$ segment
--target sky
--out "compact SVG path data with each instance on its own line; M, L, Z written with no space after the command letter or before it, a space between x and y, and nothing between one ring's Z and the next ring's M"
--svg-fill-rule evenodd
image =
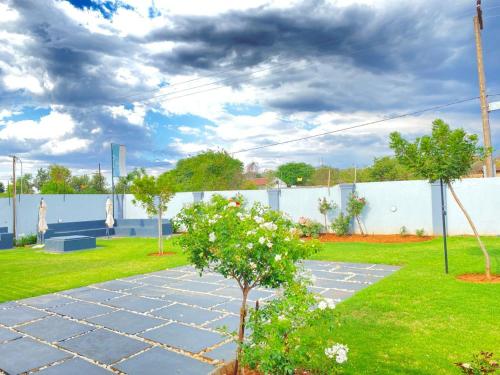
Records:
M127 168L145 167L154 174L174 167L177 160L207 150L225 150L247 163L256 162L262 171L290 161L305 161L315 166L326 164L337 167L364 166L371 164L374 158L389 155L388 133L398 130L410 139L429 132L433 118L442 118L453 126L481 135L481 120L478 100L434 111L316 138L247 152L238 151L339 129L479 95L472 18L475 12L475 0L275 0L230 1L178 0L5 0L0 3L0 181L7 181L12 171L8 155L15 154L22 159L24 172L34 172L53 163L67 165L77 174L95 172L99 163L106 174L110 168L110 143L118 143L127 146ZM482 33L488 94L500 94L500 0L483 0L485 28ZM491 114L492 139L495 149L500 148L500 112Z

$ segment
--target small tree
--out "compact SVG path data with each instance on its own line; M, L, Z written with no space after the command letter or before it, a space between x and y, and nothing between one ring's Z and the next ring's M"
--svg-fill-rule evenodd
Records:
M474 233L485 258L485 271L487 279L491 278L490 257L471 218L455 192L452 183L469 174L475 159L483 159L489 151L477 145L479 138L475 135L469 135L462 129L451 130L449 125L437 118L433 123L431 135L427 135L417 139L412 144L403 138L398 132L390 134L390 146L395 152L397 159L416 173L426 178L431 182L442 180L448 187L455 201L462 211Z
M163 226L162 219L163 213L167 210L168 204L175 192L175 183L170 172L166 172L158 177L150 176L144 174L136 178L133 182L131 187L131 191L134 196L133 204L140 204L146 211L148 215L153 216L157 215L158 219L158 250L159 254L163 254Z
M293 280L297 267L295 263L317 249L316 241L300 241L294 223L279 212L263 207L259 202L247 209L244 205L240 196L229 200L215 194L210 202L199 202L183 208L177 217L177 221L185 226L186 234L179 239L181 245L188 255L190 262L202 273L206 270L212 270L226 277L235 279L242 292L242 300L238 338L239 343L235 374L237 373L240 354L244 336L247 298L251 290L259 286L276 288Z
M319 211L324 217L324 225L325 231L327 231L328 233L327 216L328 212L333 209L336 208L336 204L327 200L326 197L322 197L324 198L319 198L319 203L318 207Z
M365 234L362 227L361 222L359 218L363 210L366 205L366 199L363 197L359 197L356 192L352 192L349 197L347 204L346 210L349 217L356 219L362 235Z

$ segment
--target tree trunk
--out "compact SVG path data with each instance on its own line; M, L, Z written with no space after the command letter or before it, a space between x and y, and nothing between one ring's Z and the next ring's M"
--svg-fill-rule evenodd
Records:
M163 242L162 223L162 211L161 206L158 210L158 250L160 255L163 254Z
M448 187L454 199L461 210L465 216L469 224L472 229L482 251L485 258L485 272L487 279L491 279L491 272L490 257L483 243L473 222L471 218L465 209L455 192L453 188L451 183L448 183Z
M330 232L328 231L327 220L327 215L325 212L324 217L324 221L325 233L326 233Z
M238 338L238 342L237 357L235 363L234 371L233 375L238 375L239 366L239 362L241 354L241 345L243 344L245 327L245 320L247 311L246 306L248 294L250 290L247 285L242 290L243 294L243 298L242 303L240 310L240 318Z
M364 231L363 231L359 217L360 216L356 216L356 220L357 222L362 235L364 236Z

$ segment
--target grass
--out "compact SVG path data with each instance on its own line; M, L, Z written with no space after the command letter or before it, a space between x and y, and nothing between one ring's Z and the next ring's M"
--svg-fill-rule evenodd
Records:
M323 251L315 255L314 259L322 260L394 264L404 266L401 270L376 284L358 293L337 307L343 322L335 339L350 346L350 360L344 371L349 374L460 374L452 363L470 360L472 355L482 350L489 350L500 356L500 335L499 331L500 313L500 284L471 284L456 280L457 274L482 272L484 263L481 253L472 237L456 237L449 240L449 253L450 275L444 274L442 243L440 239L420 243L406 244L383 244L349 243L326 244ZM500 238L483 238L492 258L493 273L500 274Z
M320 260L378 263L402 265L402 269L338 305L342 323L334 340L347 344L350 348L348 363L343 370L347 374L459 374L453 362L469 360L474 353L484 349L500 355L500 340L498 330L500 318L500 285L470 284L456 280L456 276L463 273L483 272L483 259L474 239L470 237L454 237L449 240L449 253L450 275L443 273L443 253L440 239L418 243L396 244L348 243L325 244L322 251L312 258ZM28 297L140 273L149 272L185 264L187 260L170 240L166 249L176 251L175 255L163 257L151 257L146 255L156 249L156 241L152 239L115 239L97 241L102 249L63 254L49 254L29 249L0 251L0 301L4 301ZM484 241L492 256L493 273L500 274L500 238L485 237Z
M98 249L62 254L53 254L28 248L21 248L13 250L0 250L0 302L44 294L87 285L107 280L179 266L187 263L186 259L181 250L170 242L165 242L165 251L175 251L174 255L159 257L147 255L157 250L157 243L156 239L125 238L112 240L100 239L97 242Z

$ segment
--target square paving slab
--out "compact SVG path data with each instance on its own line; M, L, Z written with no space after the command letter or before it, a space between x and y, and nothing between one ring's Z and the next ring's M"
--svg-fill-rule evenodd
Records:
M160 348L156 347L124 361L114 366L113 367L127 374L158 375L163 369L163 373L175 375L192 375L207 374L214 370L214 366L186 356Z
M122 359L150 347L145 343L104 329L100 329L60 343L60 346L71 351L106 364L112 364Z
M95 327L56 316L50 316L41 320L19 327L18 330L22 332L48 342L55 342L64 340L84 333L94 329Z
M47 375L97 375L111 373L105 366L129 375L168 374L204 375L210 373L220 362L234 359L236 347L235 342L227 342L228 336L218 331L219 327L225 326L231 331L238 329L241 292L235 281L210 272L200 277L193 267L186 266L99 283L90 286L22 300L0 304L0 370L9 374L28 372L32 375L40 372ZM339 302L370 286L399 269L394 266L334 262L306 261L304 266L316 277L311 290ZM252 291L248 305L253 307L258 299L262 305L279 295L279 291L260 288ZM200 354L208 363L188 353Z
M45 344L40 343L29 338L21 338L0 345L0 369L9 374L18 374L34 370L53 363L71 357L71 355L61 350L57 349Z

